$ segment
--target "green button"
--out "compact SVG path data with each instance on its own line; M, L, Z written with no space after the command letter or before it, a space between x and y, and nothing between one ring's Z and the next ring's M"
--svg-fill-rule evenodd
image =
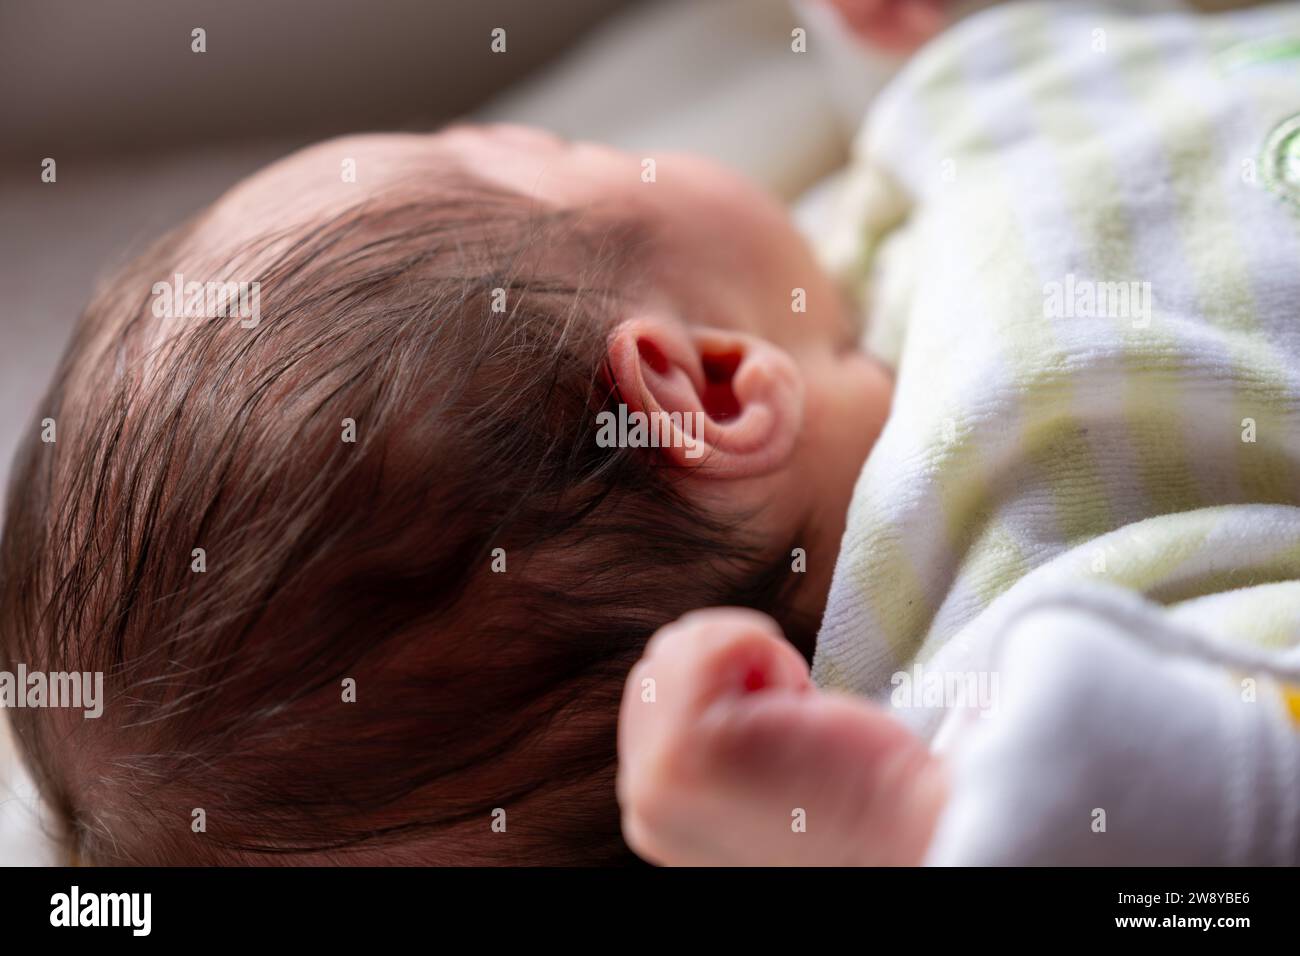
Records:
M1271 190L1300 205L1300 114L1281 123L1268 137L1263 151L1262 165L1265 184Z

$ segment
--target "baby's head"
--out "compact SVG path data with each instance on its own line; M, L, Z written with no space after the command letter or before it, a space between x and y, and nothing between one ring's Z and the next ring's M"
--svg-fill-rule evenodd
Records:
M29 708L8 712L28 761L79 858L100 863L274 862L597 863L625 858L613 788L616 712L625 675L655 628L695 607L737 603L772 612L806 653L821 610L852 484L886 414L889 380L860 352L838 296L777 204L735 176L695 158L663 154L650 161L509 126L328 141L256 174L143 255L96 293L37 417L54 419L54 442L30 437L16 462L0 556L0 652L8 667L104 673L104 716ZM169 289L192 282L252 282L256 319L177 313ZM659 447L638 447L637 422L652 423Z

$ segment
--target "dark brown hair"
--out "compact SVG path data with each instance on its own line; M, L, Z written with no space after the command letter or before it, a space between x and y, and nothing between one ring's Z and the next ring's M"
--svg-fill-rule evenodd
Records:
M614 224L533 208L514 195L470 185L437 198L375 198L308 228L259 237L214 266L201 218L163 239L98 292L85 313L38 417L56 419L57 442L29 438L15 463L0 554L0 658L36 669L104 672L105 716L86 721L80 711L14 710L10 716L27 760L81 858L104 863L301 862L602 863L627 860L613 794L615 724L622 681L653 629L691 608L721 603L761 607L806 632L783 608L791 552L763 553L741 531L746 516L704 514L682 491L681 476L645 450L597 447L595 414L619 401L604 364L607 335L641 241ZM187 319L162 328L150 309L151 286L175 274L260 281L261 322L251 329L232 318ZM494 809L505 810L505 833L491 830ZM355 421L356 443L342 441L344 419ZM206 571L192 571L194 548L205 550ZM356 702L343 702L344 679L355 680ZM504 549L505 573L492 571L495 548ZM205 813L206 832L194 832L195 809Z

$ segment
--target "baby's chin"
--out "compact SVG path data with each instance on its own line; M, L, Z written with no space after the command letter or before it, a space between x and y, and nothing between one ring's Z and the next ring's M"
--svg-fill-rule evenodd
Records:
M894 383L891 371L871 354L860 348L852 348L835 356L831 365L819 375L814 370L810 384L818 396L810 408L811 414L823 416L825 421L809 423L818 433L822 467L837 478L838 499L846 512L859 476L884 427L890 411Z

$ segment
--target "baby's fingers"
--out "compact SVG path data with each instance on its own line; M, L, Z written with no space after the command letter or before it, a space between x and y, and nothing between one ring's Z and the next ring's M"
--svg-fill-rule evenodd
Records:
M619 722L620 761L639 764L653 754L663 759L674 755L655 752L672 745L719 699L767 688L810 689L807 664L782 636L778 625L767 616L748 609L714 608L692 612L659 630L649 642L641 661L634 667L625 686Z
M702 747L697 727L710 710L756 691L779 689L800 693L812 689L806 664L769 617L750 610L723 608L693 612L660 630L647 646L644 657L633 669L625 686L619 721L618 794L630 840L640 835L643 849L658 838L658 831L677 830L682 819L701 819L699 804L708 800L710 785L707 748Z

